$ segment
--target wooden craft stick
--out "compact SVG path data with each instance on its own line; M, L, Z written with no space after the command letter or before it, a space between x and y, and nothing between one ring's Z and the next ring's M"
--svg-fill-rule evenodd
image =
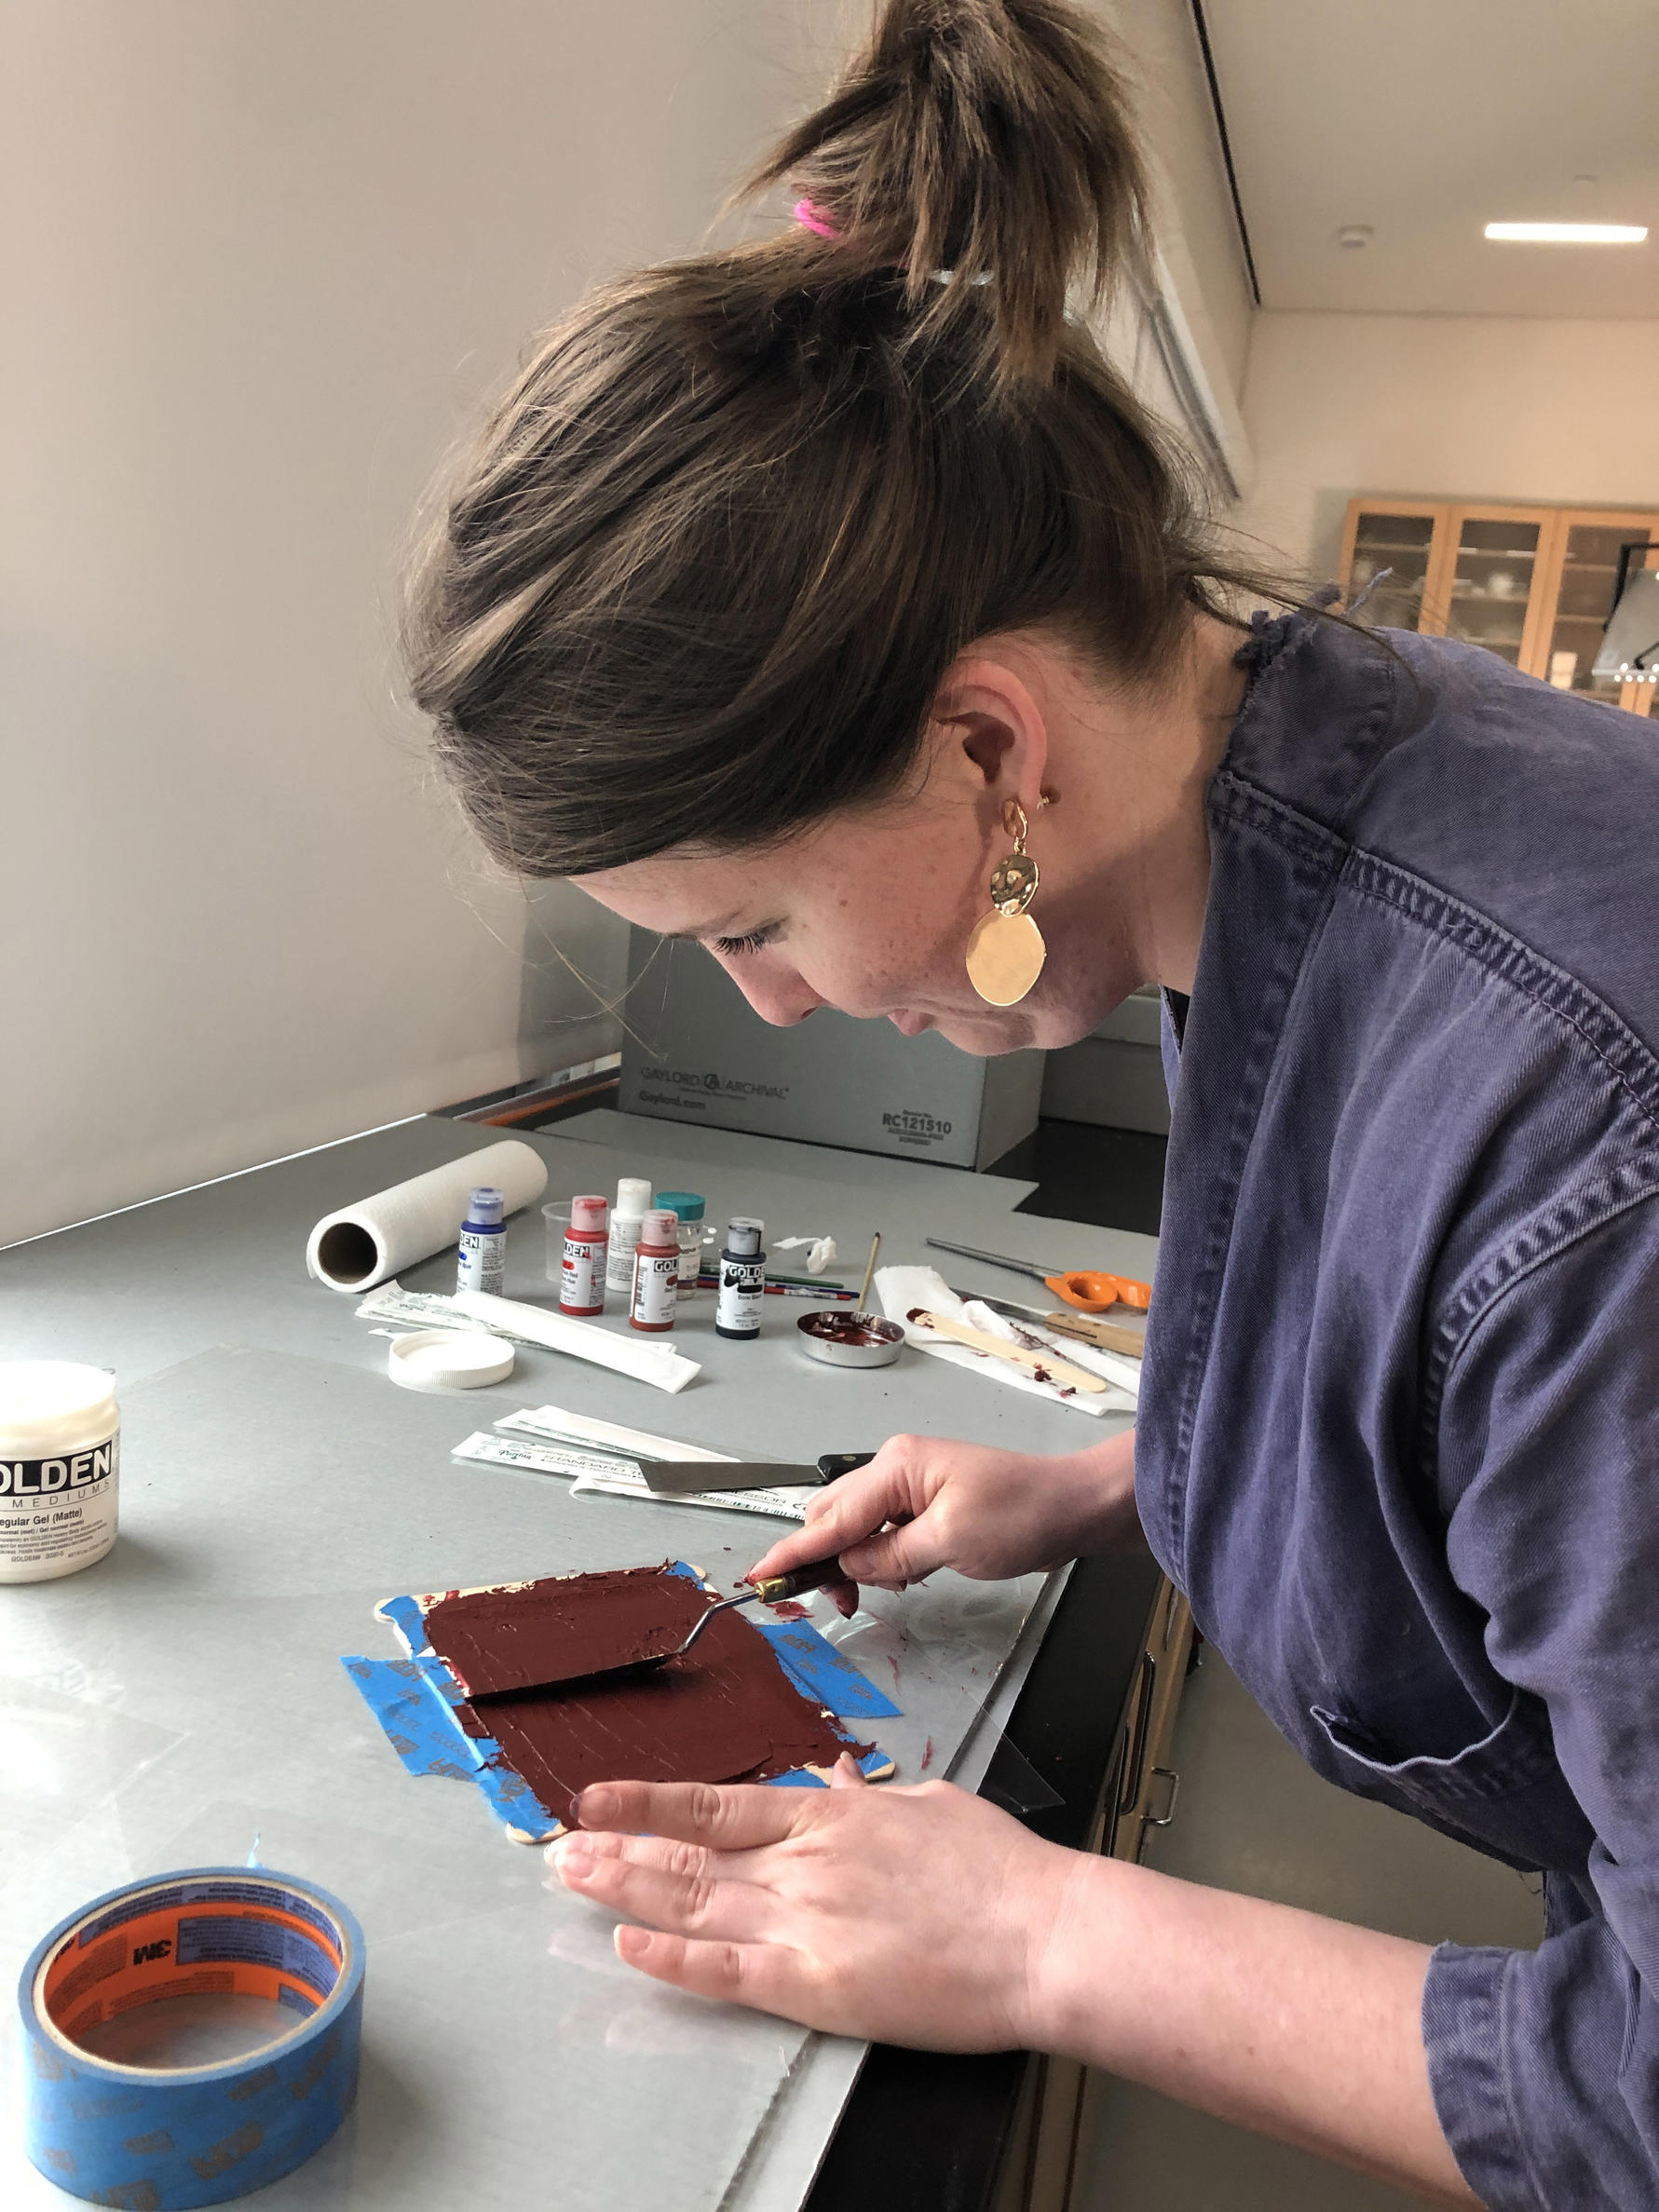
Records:
M1110 1350L1138 1359L1144 1356L1145 1332L1084 1315L1072 1310L1063 1310L1044 1315L1040 1325L1055 1334L1063 1334L1092 1344L1099 1349Z
M933 1333L986 1355L1006 1361L1060 1387L1099 1393L1111 1386L1100 1377L1062 1361L1048 1352L1035 1352L962 1323L918 1308L905 1316L911 1326Z

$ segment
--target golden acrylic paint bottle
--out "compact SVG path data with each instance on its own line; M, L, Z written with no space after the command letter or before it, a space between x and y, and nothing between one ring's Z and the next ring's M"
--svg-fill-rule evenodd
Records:
M630 1321L634 1329L655 1334L673 1327L680 1260L676 1216L672 1211L655 1208L645 1215L634 1255L632 1290Z

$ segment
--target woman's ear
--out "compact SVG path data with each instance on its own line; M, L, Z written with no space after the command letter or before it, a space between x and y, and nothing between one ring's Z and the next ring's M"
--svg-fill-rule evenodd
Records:
M982 652L961 658L950 670L936 693L931 720L939 733L942 767L950 763L976 800L990 799L999 812L1010 800L1016 801L1032 816L1041 804L1044 773L1048 761L1048 734L1042 711L1029 685L1005 662Z

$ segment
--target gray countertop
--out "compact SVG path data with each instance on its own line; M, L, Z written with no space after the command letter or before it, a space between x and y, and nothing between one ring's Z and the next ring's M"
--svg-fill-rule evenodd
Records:
M909 1352L893 1368L850 1374L806 1361L794 1345L795 1300L769 1300L758 1345L717 1339L708 1295L691 1303L673 1339L704 1371L679 1395L530 1348L508 1384L451 1396L403 1393L385 1379L385 1341L303 1269L306 1231L324 1212L495 1140L498 1132L428 1117L0 1252L0 1343L6 1357L71 1357L116 1368L123 1403L122 1538L106 1562L59 1582L0 1588L0 1717L13 1750L0 1767L0 1939L12 1973L49 1924L101 1892L167 1868L249 1858L335 1889L363 1920L370 1961L359 2106L333 2144L261 2199L281 2206L504 2208L542 2197L611 2212L798 2205L856 2072L861 2048L657 1988L617 1963L602 1920L547 1881L539 1854L509 1845L469 1785L405 1775L337 1660L345 1652L396 1653L370 1609L392 1593L682 1555L729 1583L769 1543L779 1525L755 1516L570 1493L563 1480L452 1460L461 1436L518 1407L550 1403L736 1453L783 1459L872 1446L904 1428L1057 1452L1095 1442L1114 1427ZM926 1262L929 1231L1059 1263L1149 1272L1152 1240L1012 1214L1027 1184L598 1112L528 1139L549 1160L551 1199L635 1173L706 1193L711 1219L759 1213L776 1235L833 1232L854 1279L875 1228L888 1261ZM984 1768L1056 1591L940 1577L895 1600L876 1599L845 1648L886 1686L891 1662L904 1718L874 1731L913 1780L926 1733L960 1744L956 1771L971 1783ZM507 1295L550 1300L538 1210L510 1225ZM1 2153L11 2205L65 2203L8 2139ZM967 1261L945 1263L951 1282L1023 1297L1017 1278ZM451 1255L404 1272L412 1289L452 1288Z

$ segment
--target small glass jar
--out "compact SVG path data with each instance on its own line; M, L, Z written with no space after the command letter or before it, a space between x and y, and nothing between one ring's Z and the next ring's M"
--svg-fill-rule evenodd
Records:
M689 1192L662 1191L657 1194L657 1206L676 1215L679 1255L678 1295L683 1298L696 1290L701 1264L706 1206L702 1195Z

